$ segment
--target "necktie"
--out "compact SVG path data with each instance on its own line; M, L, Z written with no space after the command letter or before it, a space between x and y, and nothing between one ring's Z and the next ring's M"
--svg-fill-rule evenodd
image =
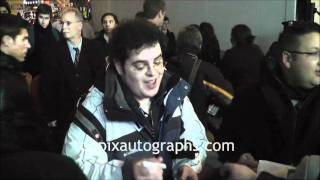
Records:
M79 54L80 56L79 49L77 48L73 48L73 50L77 53L75 55L75 59L74 64L77 66L79 62Z

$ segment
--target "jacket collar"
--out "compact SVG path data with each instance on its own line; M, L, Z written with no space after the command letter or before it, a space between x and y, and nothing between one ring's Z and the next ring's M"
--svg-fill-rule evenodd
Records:
M108 119L116 121L126 121L134 119L137 119L134 109L139 108L139 104L134 98L132 93L127 86L123 83L113 67L109 67L106 72L105 79L104 107L107 113ZM166 96L168 92L180 79L176 76L171 76L165 72L160 85L159 91L155 97L151 100L152 102L157 101L163 101L164 97Z
M305 98L295 107L293 105L289 96L286 91L286 86L279 76L278 72L271 72L270 70L264 69L264 74L262 82L261 90L265 100L268 105L268 107L276 118L278 122L283 129L286 139L291 139L293 132L295 128L295 124L297 120L297 110L303 108L307 108L311 111L314 107L310 107L314 101L319 101L320 97L319 95L320 91L320 85L314 88L308 92Z
M288 99L287 100L287 102L292 102L289 100L294 99L300 101L300 102L305 104L306 101L309 101L310 97L314 97L317 93L314 92L317 92L320 86L317 86L311 89L302 89L294 88L287 84L281 74L279 69L270 70L265 67L264 67L262 71L264 74L262 80L262 87L265 87L269 86L276 89L276 91L281 92L277 94L281 94L282 98Z
M0 51L0 68L10 70L10 71L21 72L22 70L22 63L21 63L16 59L13 57L3 53L4 52Z

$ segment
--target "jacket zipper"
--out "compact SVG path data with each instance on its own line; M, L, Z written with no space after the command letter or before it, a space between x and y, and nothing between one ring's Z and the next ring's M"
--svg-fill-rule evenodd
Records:
M156 137L155 136L154 127L153 116L151 108L150 109L150 113L151 127L151 134L155 140Z
M298 117L297 118L298 114L298 113L296 109L295 108L296 107L292 107L294 108L294 117L295 117L293 123L293 128L291 142L291 150L292 148L291 154L290 161L293 165L294 156L295 152L295 147L294 149L295 143L296 134L296 129Z

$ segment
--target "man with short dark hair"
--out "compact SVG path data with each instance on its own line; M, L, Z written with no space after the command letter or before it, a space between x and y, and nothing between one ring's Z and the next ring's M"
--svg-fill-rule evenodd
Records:
M320 32L320 26L312 22L294 22L281 33L279 40L282 48L281 53L281 58L278 60L276 68L271 72L265 67L265 73L262 80L259 84L253 85L236 93L235 98L224 118L220 140L230 142L234 142L236 146L236 152L224 152L222 155L223 159L233 161L238 161L253 167L257 165L257 160L266 160L289 164L297 164L305 155L320 154L320 113L319 109L320 105Z
M189 89L188 83L177 77L171 76L165 72L162 54L159 43L158 28L151 23L141 20L133 20L122 24L112 33L110 63L107 68L104 91L92 86L86 98L78 108L75 120L71 125L65 140L63 154L69 156L75 160L90 179L163 179L173 179L174 177L184 179L198 179L197 174L201 169L202 164L206 156L205 148L207 143L204 127L197 117L187 96ZM169 144L174 144L187 141L191 143L188 150L183 150L175 154L168 149ZM107 143L114 144L111 150L106 149L102 145ZM129 145L130 148L120 148L115 144ZM153 146L152 150L142 147L149 147ZM165 167L164 173L162 177L162 171ZM186 148L186 143L181 145ZM164 145L155 146L160 143Z
M164 55L168 60L176 55L176 39L174 33L170 31L169 26L170 22L168 17L166 16L165 16L163 24L161 27L161 31L165 36L167 40L167 51L165 55Z
M11 14L11 10L9 5L8 2L7 2L4 0L5 1L0 1L0 14Z
M143 6L143 18L141 19L145 19L151 23L152 23L157 26L159 30L160 44L163 53L163 57L165 61L168 61L169 48L168 45L168 38L161 32L161 28L164 22L165 14L166 16L165 7L165 1L163 0L145 0Z
M49 150L48 145L47 130L46 126L33 111L31 98L27 86L25 78L21 73L21 62L23 62L29 48L28 35L27 29L28 23L17 16L8 14L1 14L0 17L0 104L0 170L0 179L44 179L49 177L56 179L66 178L69 179L86 179L81 171L71 159L61 155L45 152Z
M36 23L28 28L29 37L29 41L31 45L31 47L29 51L25 62L24 63L24 67L25 71L30 73L34 77L41 74L42 66L48 57L50 53L47 51L51 51L55 48L52 47L61 39L59 32L51 26L52 10L50 6L46 4L41 4L37 7L36 14Z
M27 23L16 16L6 15L4 14L0 16L3 21L1 21L0 33L1 45L1 52L5 54L9 55L14 58L19 62L23 62L27 52L30 47L29 41L28 40Z
M145 18L149 21L156 25L156 26L160 28L162 25L164 20L165 14L165 4L164 0L145 0L144 4L143 5L143 14L144 18Z

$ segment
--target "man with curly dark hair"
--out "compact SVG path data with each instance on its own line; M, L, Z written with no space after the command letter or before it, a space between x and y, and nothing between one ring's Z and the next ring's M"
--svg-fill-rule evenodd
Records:
M171 76L165 71L161 48L159 43L158 28L151 23L143 20L134 20L123 23L115 29L111 43L110 65L107 67L104 91L96 87L92 87L86 98L78 108L75 119L71 125L65 140L63 154L69 156L75 160L90 179L123 179L163 179L171 179L175 177L183 179L197 179L197 173L201 170L202 164L206 156L205 148L207 140L203 126L196 115L187 96L190 87L187 82L175 76ZM182 141L189 141L194 149L175 154L165 148L155 148L151 150L146 148L139 148L139 142L144 146L162 144L175 144ZM137 145L136 148L107 150L100 144L116 143Z

